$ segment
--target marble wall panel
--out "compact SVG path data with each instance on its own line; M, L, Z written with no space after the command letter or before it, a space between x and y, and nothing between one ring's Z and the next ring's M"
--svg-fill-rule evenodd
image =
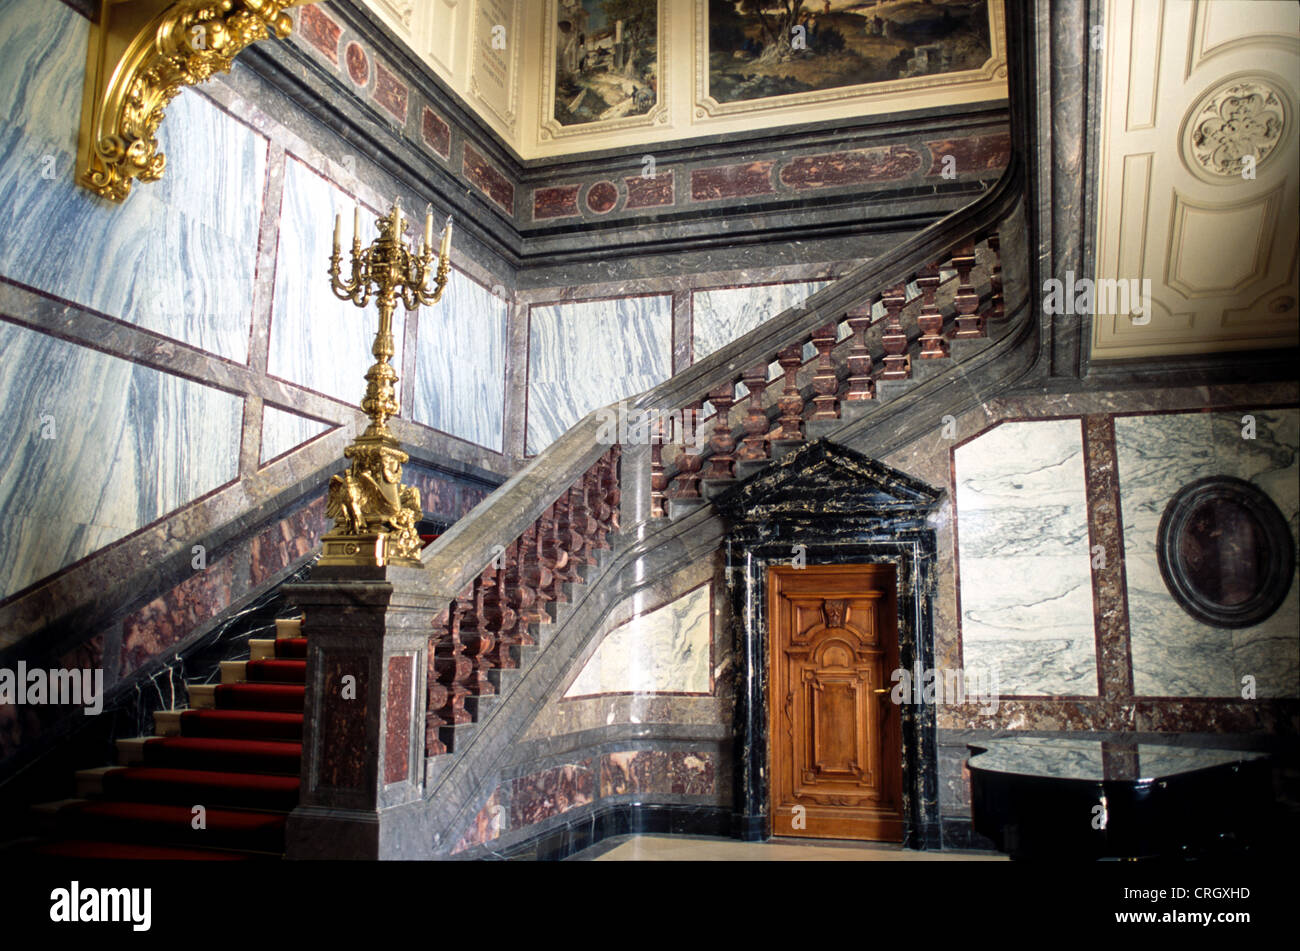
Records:
M1078 418L1004 423L954 450L961 636L964 666L997 673L1002 695L1094 695L1098 692L1089 539L1081 425Z
M66 6L41 0L12 0L0 6L0 192L6 199L0 206L0 275L243 364L248 360L258 238L268 150L267 139L222 110L197 90L187 90L170 105L158 138L168 166L160 182L137 186L122 206L108 202L75 184L74 171L89 23Z
M611 693L672 693L707 694L711 692L711 587L705 585L665 605L640 616L608 633L566 693L566 698Z
M303 444L328 430L335 428L333 424L324 422L265 404L263 411L260 462L265 463Z
M527 424L527 453L538 453L589 412L625 397L637 395L671 376L672 332L672 295L657 295L532 306L530 313L530 343Z
M1166 506L1179 489L1193 480L1224 474L1251 481L1267 493L1287 519L1294 539L1300 536L1300 409L1245 410L1116 416L1115 428L1127 582L1134 689L1138 696L1241 697L1241 677L1254 676L1258 697L1296 697L1300 692L1297 633L1300 629L1300 580L1294 580L1285 601L1275 614L1256 626L1234 630L1212 627L1188 615L1171 596L1161 577L1156 557L1157 530ZM1243 438L1243 417L1249 414L1255 419L1255 439Z
M0 321L0 401L9 409L0 416L0 444L9 448L0 461L0 513L6 528L0 535L0 598L6 597L238 477L243 405L242 397Z
M325 272L329 264L335 215L342 215L343 268L347 271L356 199L291 155L286 164L268 358L268 373L353 405L359 404L365 389L364 373L373 362L371 350L379 319L373 300L363 309L334 297ZM405 313L400 306L393 316L395 350L391 365L401 368ZM361 208L361 240L364 247L375 239L377 211ZM405 380L397 383L399 403Z
M802 303L808 296L826 286L827 282L796 282L701 290L692 293L692 339L694 360L698 361L787 309Z
M498 295L454 267L440 303L421 309L419 315L412 420L496 451L502 451L505 410L505 341L508 304L503 292Z

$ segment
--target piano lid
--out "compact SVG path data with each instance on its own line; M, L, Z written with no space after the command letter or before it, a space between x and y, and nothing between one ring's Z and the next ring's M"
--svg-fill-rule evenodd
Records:
M967 744L973 752L968 761L970 769L1027 776L1096 782L1115 781L1150 782L1176 775L1234 763L1242 763L1267 758L1268 754L1253 751L1053 737L1012 737Z

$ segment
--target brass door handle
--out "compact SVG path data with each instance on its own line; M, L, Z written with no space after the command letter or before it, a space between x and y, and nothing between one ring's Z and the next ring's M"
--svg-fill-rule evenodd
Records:
M891 688L885 688L883 687L874 689L873 693L878 694L886 694L890 692Z

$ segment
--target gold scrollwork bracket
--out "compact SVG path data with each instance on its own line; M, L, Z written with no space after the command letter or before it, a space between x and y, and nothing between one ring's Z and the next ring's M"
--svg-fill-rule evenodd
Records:
M158 151L157 133L167 105L183 88L201 83L216 73L229 70L235 57L250 44L270 36L287 37L293 25L285 10L314 0L101 0L90 31L76 174L78 183L105 198L121 203L129 195L133 181L154 182L162 175L167 158Z

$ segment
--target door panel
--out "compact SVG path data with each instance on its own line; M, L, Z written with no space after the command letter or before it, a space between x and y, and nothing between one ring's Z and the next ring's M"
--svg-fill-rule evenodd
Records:
M898 667L896 584L893 565L836 565L796 568L784 566L769 568L769 717L772 835L902 841L900 712L889 703L890 674Z

